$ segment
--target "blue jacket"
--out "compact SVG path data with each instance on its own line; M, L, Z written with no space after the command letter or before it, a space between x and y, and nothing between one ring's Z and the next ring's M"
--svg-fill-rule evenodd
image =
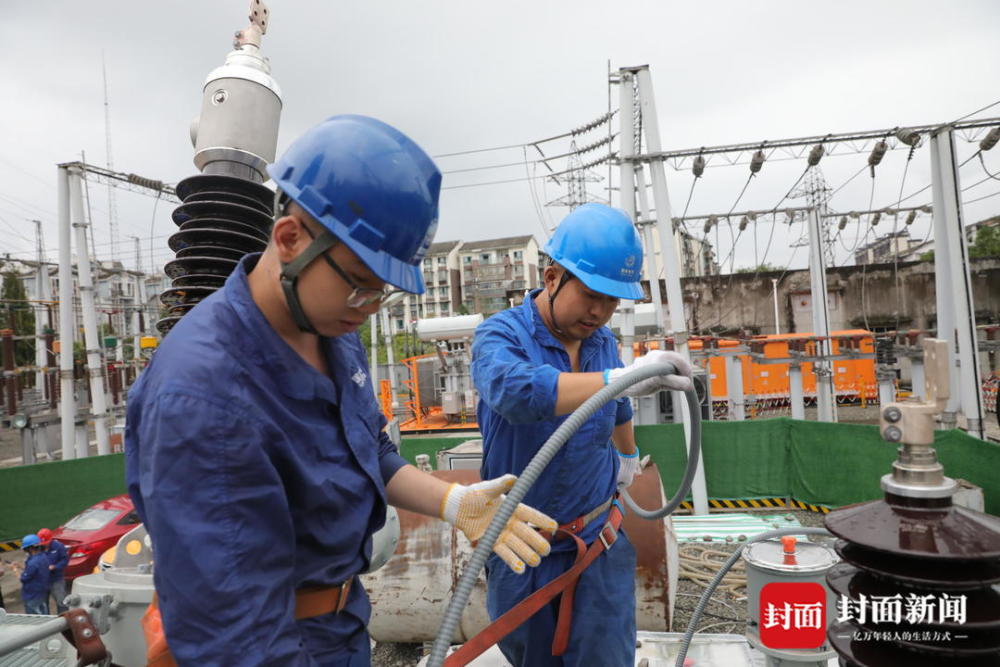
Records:
M49 544L44 553L48 560L50 565L54 565L55 569L51 571L51 580L55 582L62 578L69 559L67 550L65 546L57 540L53 539Z
M39 552L31 555L26 560L25 567L20 576L22 587L21 600L33 600L48 597L50 580L49 562L44 553Z
M356 334L323 340L332 380L311 367L276 334L250 296L247 277L260 255L246 256L221 289L195 307L173 328L129 393L125 442L127 489L152 539L155 561L155 581L168 645L179 664L308 665L330 661L367 648L370 605L362 586L356 579L344 612L294 621L294 590L309 586L337 585L367 569L371 553L371 535L385 523L385 485L405 462L382 430L385 422L375 403L365 353Z
M508 473L520 474L543 444L568 416L554 417L559 373L572 371L567 351L551 334L541 319L534 301L541 289L535 289L522 305L493 315L477 328L473 344L472 378L481 398L477 408L478 423L483 436L484 455L481 474L485 480ZM615 491L619 459L610 439L614 427L632 420L632 407L627 397L608 403L594 415L572 436L546 468L523 502L539 509L561 523L569 522L609 499ZM609 329L603 326L580 344L579 372L595 372L622 366L615 340ZM581 536L588 542L595 538L603 522L603 517L590 523ZM574 548L571 539L555 543L554 550Z

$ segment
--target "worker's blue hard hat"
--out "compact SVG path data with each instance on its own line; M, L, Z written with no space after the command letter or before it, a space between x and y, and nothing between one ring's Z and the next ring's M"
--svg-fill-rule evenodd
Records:
M40 545L40 541L39 537L35 534L29 534L24 536L21 543L22 549L27 549L27 548Z
M640 283L643 260L643 251L639 237L628 215L620 209L597 203L589 203L574 209L560 224L545 246L544 251L556 262L575 276L588 288L599 293L623 299L641 299L645 295Z
M280 159L268 166L267 171L281 190L354 252L381 280L410 293L424 293L424 283L420 264L432 241L437 227L441 174L429 156L409 138L394 128L376 119L358 115L341 115L331 117L305 133L291 145Z

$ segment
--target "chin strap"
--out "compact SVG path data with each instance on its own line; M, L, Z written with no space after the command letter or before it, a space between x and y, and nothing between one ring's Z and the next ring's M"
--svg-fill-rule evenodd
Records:
M301 331L312 334L320 335L311 323L305 313L297 293L297 281L302 270L318 257L336 244L337 240L330 232L324 229L301 254L288 263L281 262L280 281L286 300L294 321Z
M554 293L548 296L550 318L555 332L560 335L564 335L563 330L559 327L555 317L554 308L554 303L557 296L563 287L573 276L569 271L564 271Z

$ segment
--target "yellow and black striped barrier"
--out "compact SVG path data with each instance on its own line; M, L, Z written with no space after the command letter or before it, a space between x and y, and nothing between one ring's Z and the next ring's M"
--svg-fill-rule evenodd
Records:
M21 540L10 541L0 542L0 550L5 552L14 551L20 550L21 546Z
M750 510L757 509L798 509L827 514L831 510L826 506L807 503L792 499L790 504L785 498L760 498L747 500L713 499L708 500L711 509L731 509L735 510L742 509ZM684 500L679 507L693 512L693 503Z

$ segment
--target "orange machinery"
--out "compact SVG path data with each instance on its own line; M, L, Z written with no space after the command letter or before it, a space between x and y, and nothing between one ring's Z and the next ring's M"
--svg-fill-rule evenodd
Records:
M848 358L833 361L834 387L837 396L867 400L877 397L878 393L874 358ZM744 394L748 396L790 396L789 363L760 363L748 354L738 355L742 363ZM766 359L791 359L795 354L814 355L818 337L810 333L757 336L745 342L754 354L763 354ZM690 350L700 352L708 349L708 372L713 399L723 400L728 397L725 356L710 354L713 348L722 352L740 346L742 341L724 338L692 337L689 341ZM872 334L865 330L831 331L831 348L834 355L875 355ZM803 362L802 367L804 396L816 396L816 379L810 362ZM658 344L654 341L635 345L635 354L641 354L646 349L658 349Z

